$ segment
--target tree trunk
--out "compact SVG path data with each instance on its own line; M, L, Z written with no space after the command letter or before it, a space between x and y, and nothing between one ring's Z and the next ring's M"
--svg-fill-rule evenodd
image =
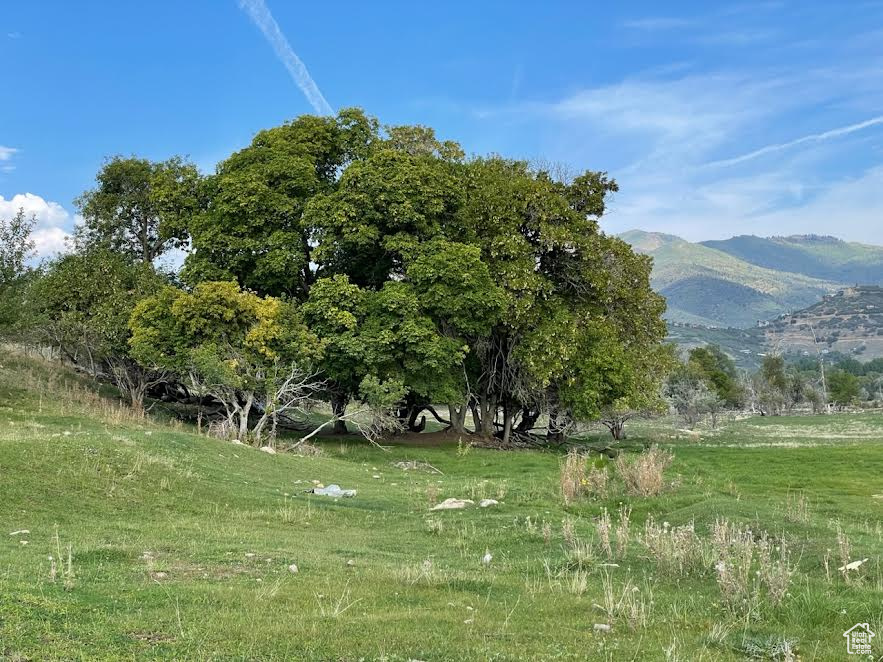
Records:
M463 403L459 408L454 404L448 404L449 414L449 429L456 434L466 434L465 424L465 420L468 409L467 403Z
M347 434L348 430L345 421L341 419L345 414L346 408L349 402L349 397L339 392L333 392L331 395L331 405L333 414L335 418L332 431L333 434Z
M496 415L497 405L495 399L486 395L481 398L480 406L481 412L481 435L487 438L494 436L494 426Z
M239 432L238 432L240 441L248 439L249 433L249 417L254 398L254 394L250 393L246 396L245 402L238 407L238 428Z
M508 406L504 405L503 410L503 421L502 442L504 446L508 446L510 442L513 418Z
M533 429L540 415L540 411L536 410L532 410L525 406L522 410L522 416L521 420L516 428L516 432L527 434Z

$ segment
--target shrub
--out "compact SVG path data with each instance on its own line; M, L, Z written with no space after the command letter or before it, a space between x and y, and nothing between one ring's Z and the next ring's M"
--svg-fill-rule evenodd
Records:
M646 497L659 495L663 491L664 485L664 473L673 461L673 454L654 446L638 455L630 457L623 455L618 456L615 461L616 469L625 484L625 489L629 495Z

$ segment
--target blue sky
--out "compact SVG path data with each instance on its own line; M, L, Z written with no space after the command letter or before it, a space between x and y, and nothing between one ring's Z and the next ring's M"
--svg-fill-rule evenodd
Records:
M387 124L416 123L434 126L442 137L459 140L468 153L489 153L608 171L621 183L603 225L611 233L637 228L667 232L698 240L742 234L822 233L883 245L883 1L629 2L444 2L289 2L278 0L209 0L134 2L6 1L0 9L0 72L4 90L0 110L0 216L24 206L39 217L37 238L43 255L60 247L76 220L73 198L90 186L104 156L130 153L160 160L174 154L188 155L204 170L248 142L256 131L315 109L361 106ZM309 70L305 78L286 49Z

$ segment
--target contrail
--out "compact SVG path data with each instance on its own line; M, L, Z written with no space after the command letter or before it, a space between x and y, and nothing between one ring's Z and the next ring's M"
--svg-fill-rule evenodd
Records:
M750 160L766 154L790 148L802 144L812 142L820 142L828 139L850 134L872 126L883 124L883 116L878 116L861 122L815 134L811 134L785 143L769 145L740 156L728 159L711 162L708 166L730 166Z
M316 112L321 115L332 115L334 111L324 97L302 61L293 50L263 0L239 0L240 8L247 12L252 21L262 32L273 48L277 56L285 66L294 80Z

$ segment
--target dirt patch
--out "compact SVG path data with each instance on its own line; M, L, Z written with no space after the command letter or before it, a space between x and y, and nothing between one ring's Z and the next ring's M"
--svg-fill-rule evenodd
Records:
M171 642L175 640L174 636L158 632L133 632L128 634L133 639L152 645Z

